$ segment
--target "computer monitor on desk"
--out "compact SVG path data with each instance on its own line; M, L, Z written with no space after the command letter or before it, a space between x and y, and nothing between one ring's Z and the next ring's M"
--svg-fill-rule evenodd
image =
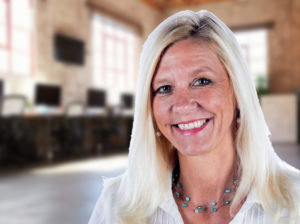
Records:
M0 80L0 96L1 98L4 94L4 87L3 89L4 85L3 87L3 82L4 81Z
M61 101L61 87L56 85L37 84L35 87L35 104L37 107L38 113L45 114L56 114L61 113L61 107L60 109Z
M124 93L122 94L121 95L121 99L122 111L122 115L125 116L133 116L134 111L133 107L134 103L134 98L133 94L128 93Z
M107 115L106 106L106 93L104 90L100 89L88 89L87 92L87 114L90 115Z

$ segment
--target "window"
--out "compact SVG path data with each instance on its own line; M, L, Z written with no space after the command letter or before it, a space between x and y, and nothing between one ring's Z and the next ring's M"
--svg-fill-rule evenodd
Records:
M111 19L98 14L94 14L92 22L93 32L93 83L96 87L100 87L107 90L108 102L111 104L120 104L120 94L123 92L134 92L136 76L137 57L136 50L136 45L138 38L135 32L132 28L117 22Z
M266 80L268 71L267 66L268 65L267 58L267 29L265 28L260 28L258 29L248 30L235 32L235 35L242 49L245 58L248 64L249 69L252 76L255 82L256 80L257 83L258 78L262 78Z
M32 0L0 0L0 72L3 73L19 75L28 75L33 73L33 32L32 9Z

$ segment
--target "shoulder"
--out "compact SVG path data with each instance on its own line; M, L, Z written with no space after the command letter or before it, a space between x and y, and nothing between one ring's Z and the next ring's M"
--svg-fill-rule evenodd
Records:
M285 162L282 162L281 167L289 181L289 190L292 192L292 196L296 206L296 208L298 211L298 216L300 216L300 202L299 204L300 198L300 171L294 167L290 165Z
M284 161L281 161L281 162L280 166L282 170L289 180L294 186L299 193L300 193L300 170L292 166Z
M120 177L105 179L103 181L103 189L99 198L96 204L88 224L105 224L116 223L115 221L116 213L115 209L115 205L117 202L117 192L119 188L122 177L123 176L118 176Z

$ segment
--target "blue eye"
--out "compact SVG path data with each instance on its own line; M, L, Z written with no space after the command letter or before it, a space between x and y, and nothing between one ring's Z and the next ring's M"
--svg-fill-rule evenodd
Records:
M204 86L210 84L212 81L210 79L202 78L198 78L200 79L196 79L193 84L195 86Z
M157 93L160 94L165 94L169 93L172 89L173 88L169 85L164 85L166 86L162 86L158 88L155 92L156 95Z

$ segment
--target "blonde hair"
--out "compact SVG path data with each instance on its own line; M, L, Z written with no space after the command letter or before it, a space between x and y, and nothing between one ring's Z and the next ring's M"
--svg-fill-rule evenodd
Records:
M236 133L235 144L239 162L240 182L230 209L231 214L254 186L264 209L272 214L278 220L281 216L284 208L289 209L292 218L296 216L296 202L292 199L295 191L289 181L289 173L281 169L278 164L279 159L275 153L269 139L269 132L258 99L257 94L238 44L233 34L226 25L210 12L202 10L198 12L186 11L179 12L163 21L150 35L144 45L140 60L135 107L135 114L129 152L129 163L128 168L121 180L118 192L118 201L115 208L118 213L119 222L133 224L146 222L147 217L154 213L169 191L169 176L174 164L174 151L166 139L162 135L159 139L155 134L155 124L152 113L151 100L151 82L161 56L164 50L174 42L194 36L204 41L215 51L226 68L240 112L240 125Z

